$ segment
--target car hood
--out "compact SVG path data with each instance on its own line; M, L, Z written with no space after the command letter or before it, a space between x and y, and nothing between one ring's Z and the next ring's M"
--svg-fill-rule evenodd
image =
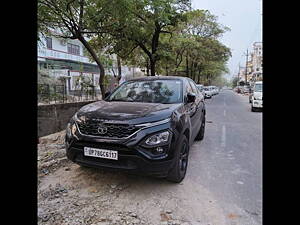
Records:
M253 98L254 97L258 99L262 99L262 92L254 92L253 94Z
M172 113L181 106L183 105L182 103L174 104L149 103L127 102L116 102L99 101L86 105L80 109L77 113L78 117L84 115L87 119L92 118L107 121L105 120L122 121L125 123L134 124L145 123L162 120L171 117Z

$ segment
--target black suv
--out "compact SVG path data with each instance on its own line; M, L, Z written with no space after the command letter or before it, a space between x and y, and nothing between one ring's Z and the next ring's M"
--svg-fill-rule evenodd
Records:
M172 182L181 182L184 178L187 170L189 149L194 140L202 140L204 136L206 111L203 97L193 80L184 77L157 76L134 79L125 82L108 95L104 100L95 102L82 107L71 119L67 126L66 139L66 151L68 159L80 165L92 167L118 169L160 177L165 177Z

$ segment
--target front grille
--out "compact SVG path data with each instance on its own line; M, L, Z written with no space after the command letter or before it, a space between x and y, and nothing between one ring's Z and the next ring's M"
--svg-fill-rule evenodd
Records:
M82 134L95 136L107 138L125 138L131 135L135 132L139 130L140 128L133 125L125 124L120 124L104 123L87 121L83 123L78 123L78 125L79 129ZM103 127L108 130L103 134L99 133L99 127Z

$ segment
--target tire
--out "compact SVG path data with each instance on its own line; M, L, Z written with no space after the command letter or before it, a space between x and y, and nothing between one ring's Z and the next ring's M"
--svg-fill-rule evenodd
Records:
M256 110L252 105L251 108L251 112L256 112Z
M184 179L186 172L188 164L189 146L188 140L184 134L183 136L178 146L179 146L175 154L175 163L173 167L169 172L167 177L166 178L167 180L175 183L179 183Z
M202 141L204 138L205 128L205 124L206 118L205 120L205 116L204 114L202 121L201 126L197 135L195 138L196 141Z

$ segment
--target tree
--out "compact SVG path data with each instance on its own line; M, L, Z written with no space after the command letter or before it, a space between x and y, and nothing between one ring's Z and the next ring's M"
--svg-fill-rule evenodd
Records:
M175 27L178 22L183 20L183 12L187 10L191 1L183 0L112 0L108 9L106 9L114 20L114 27L108 31L113 40L111 44L114 53L118 55L124 51L123 45L127 50L131 48L134 49L139 47L149 59L145 62L149 62L150 72L151 76L155 76L156 68L156 63L161 59L160 50L160 35L166 33L172 35L172 28Z
M234 77L231 82L233 88L235 88L238 84L239 78L238 77Z
M226 73L226 68L225 64L231 55L230 49L223 45L218 39L225 32L229 29L216 22L216 17L212 15L206 10L193 10L185 13L187 20L183 22L178 23L173 32L171 37L165 35L167 34L161 34L161 46L164 46L165 55L166 57L159 62L160 71L164 72L164 68L168 68L168 71L166 70L165 74L182 75L192 78L195 82L199 83L202 78L206 77L206 80L211 79L215 76L219 76L222 71ZM167 55L166 51L170 51ZM219 66L223 63L223 67Z
M59 30L60 34L54 35L60 38L75 39L79 40L84 46L90 54L92 58L97 64L99 68L100 73L99 84L102 96L104 96L105 91L103 81L105 73L104 68L100 60L95 51L90 45L87 40L88 35L95 33L99 33L103 29L104 29L101 25L101 21L105 20L105 15L99 13L95 19L95 13L100 12L102 8L100 3L103 1L91 0L38 0L38 31L44 33L48 33L52 30L57 31Z

